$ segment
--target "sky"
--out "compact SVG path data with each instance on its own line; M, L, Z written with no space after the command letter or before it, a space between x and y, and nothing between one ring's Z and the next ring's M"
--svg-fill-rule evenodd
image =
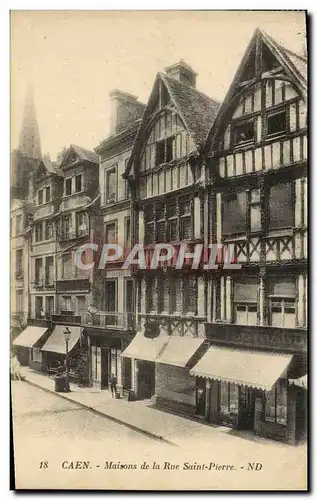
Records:
M305 13L293 11L240 11L234 12L210 11L15 11L11 13L11 148L16 148L21 125L24 102L28 83L33 85L36 109L42 144L42 153L49 153L53 161L62 148L72 143L92 149L108 136L110 108L109 92L115 88L137 95L140 101L146 103L157 72L183 58L198 73L197 88L211 97L221 101L225 95L254 30L259 27L290 49L300 53L305 45Z

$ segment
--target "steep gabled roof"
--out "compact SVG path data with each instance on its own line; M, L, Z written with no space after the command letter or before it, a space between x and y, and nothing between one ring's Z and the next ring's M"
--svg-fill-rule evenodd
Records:
M59 168L63 170L63 167L67 167L69 159L73 159L72 163L79 161L86 161L97 164L99 163L99 156L92 151L86 149L77 145L71 144L64 155L63 159Z
M166 86L176 110L183 121L185 127L192 138L198 151L204 143L211 126L216 117L220 107L220 103L192 87L172 77L162 73L158 73L154 82L153 86L138 132L134 141L130 159L128 163L126 173L128 173L130 169L143 134L147 126L154 108L154 102L157 95L158 86L160 81Z
M241 81L243 73L250 63L250 58L255 50L257 44L264 43L278 61L286 73L296 84L305 98L307 90L307 59L295 53L284 47L270 36L260 29L256 29L247 47L223 102L221 105L217 116L210 128L205 145L203 148L204 153L210 146L212 137L215 137L219 126L228 109L228 105L234 96L238 85Z
M286 48L280 43L263 31L259 30L262 36L262 38L270 47L275 55L280 56L284 63L298 79L305 90L307 89L307 59L304 57Z
M208 132L216 116L220 106L220 102L216 101L205 94L199 91L195 88L185 84L174 78L160 72L160 76L168 89L178 111L184 121L188 131L192 137L198 149L206 138Z
M71 146L76 153L80 159L92 162L93 163L99 163L99 156L95 153L82 147L72 144L71 145Z

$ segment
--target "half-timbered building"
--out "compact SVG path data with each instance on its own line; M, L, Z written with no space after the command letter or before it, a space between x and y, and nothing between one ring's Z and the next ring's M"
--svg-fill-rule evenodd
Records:
M210 132L206 146L208 159L209 217L205 227L211 241L226 247L233 245L235 260L243 268L235 270L223 268L209 272L206 333L211 347L191 372L201 382L204 392L204 413L208 420L236 427L252 429L258 434L292 442L300 435L303 427L304 390L298 386L298 379L306 375L307 333L307 73L307 62L305 58L286 49L262 31L257 29L248 47Z
M159 243L170 243L175 248L175 256L179 255L180 244L186 244L187 251L194 251L196 245L203 243L204 195L204 183L205 169L199 153L218 110L219 104L196 89L196 73L183 61L166 68L166 73L159 73L155 80L132 151L125 174L130 181L132 196L132 212L133 244L145 245L147 268L136 267L137 334L122 356L132 358L132 388L137 397L151 397L159 404L192 413L196 411L196 390L195 379L188 373L193 361L204 344L206 315L204 278L200 269L178 269L174 258L167 265L150 268L155 245Z

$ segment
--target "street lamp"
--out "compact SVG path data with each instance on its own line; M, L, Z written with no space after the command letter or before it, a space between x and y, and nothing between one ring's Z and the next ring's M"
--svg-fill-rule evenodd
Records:
M71 332L68 327L65 327L65 330L63 331L66 347L66 358L65 362L66 374L66 387L67 393L69 390L69 377L68 358L68 345L70 338Z

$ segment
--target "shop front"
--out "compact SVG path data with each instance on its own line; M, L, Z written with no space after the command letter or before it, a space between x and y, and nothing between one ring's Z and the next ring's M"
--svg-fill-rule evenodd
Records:
M81 379L81 374L82 368L80 365L84 349L81 328L80 326L66 325L56 325L52 333L41 349L43 370L49 373L55 373L60 368L65 366L66 358L66 345L64 333L66 329L70 332L70 337L68 343L68 365L70 373L70 379L76 381Z
M125 389L131 389L131 359L122 358L121 353L129 343L131 338L123 337L122 332L104 331L101 332L100 328L86 327L84 329L88 340L89 368L90 385L102 389L109 389L109 380L112 374L117 378L117 392L122 395Z
M290 442L295 442L296 414L296 396L293 389L289 385L287 377L288 369L292 360L292 355L240 349L234 349L212 346L194 367L190 373L195 376L197 384L202 388L205 379L205 419L220 425L226 425L235 429L251 430L256 434L274 439Z
M13 342L13 346L15 346L17 356L19 361L21 365L27 366L27 365L36 370L41 370L43 360L42 355L41 348L46 341L49 335L50 331L48 327L44 327L29 325L20 334Z
M161 335L154 338L147 338L142 333L138 333L126 350L122 353L122 357L131 357L134 369L134 390L137 397L142 399L151 398L157 405L178 411L195 414L196 410L196 380L189 374L189 370L197 360L206 347L203 339L199 338Z

